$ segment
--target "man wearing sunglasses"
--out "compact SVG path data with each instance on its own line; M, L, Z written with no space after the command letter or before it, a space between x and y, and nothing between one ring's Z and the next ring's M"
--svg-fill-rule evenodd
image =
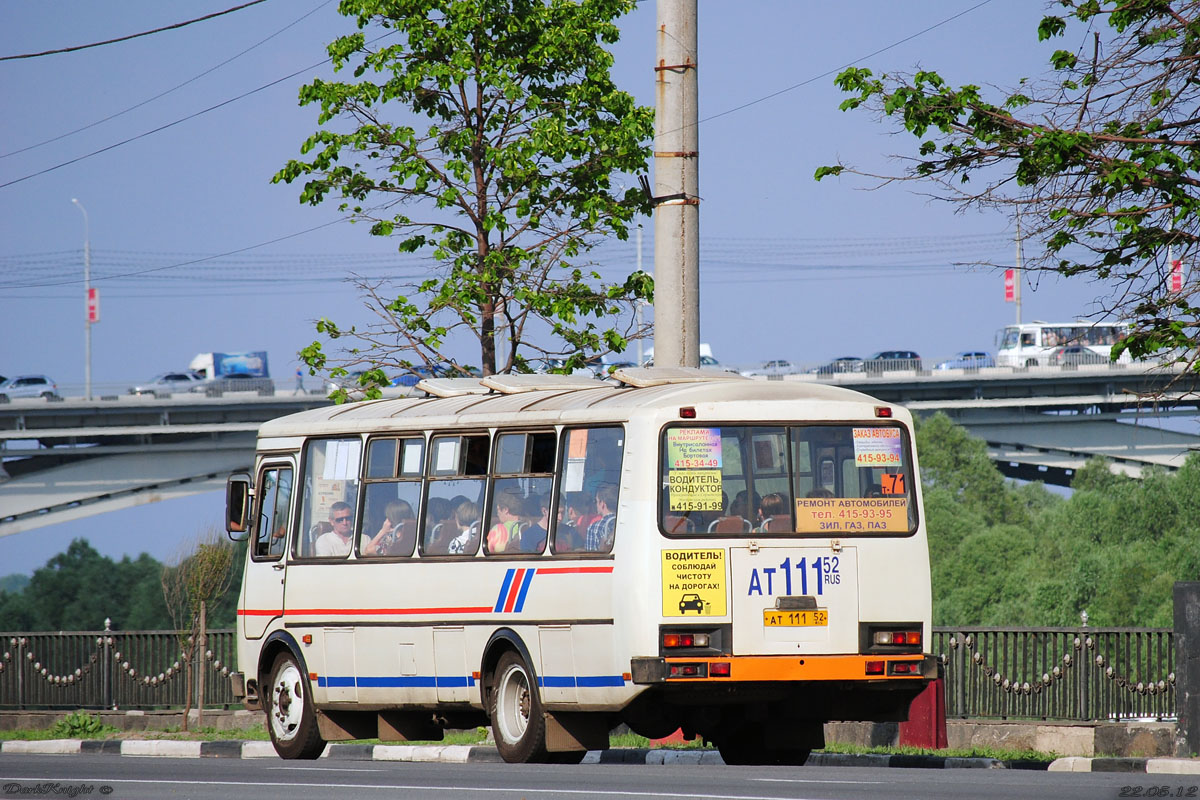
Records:
M339 501L332 504L330 508L329 517L332 529L318 537L315 543L315 556L320 557L343 557L349 554L351 547L353 528L353 513L350 505L345 502Z

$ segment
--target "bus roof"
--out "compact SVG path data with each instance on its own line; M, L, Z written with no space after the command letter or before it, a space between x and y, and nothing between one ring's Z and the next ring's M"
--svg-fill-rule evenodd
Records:
M535 375L499 375L482 378L434 379L417 383L418 395L322 407L267 421L259 429L259 438L301 436L385 429L425 428L477 423L480 428L512 422L518 414L523 424L540 425L626 419L640 412L719 403L771 402L809 405L805 411L788 415L793 417L844 418L874 417L873 407L888 404L854 390L803 381L773 381L755 380L723 371L699 368L629 368L615 371L610 382L584 376ZM815 405L839 405L841 414L816 412ZM904 409L893 406L897 418L909 418ZM860 406L861 410L848 413L847 404Z

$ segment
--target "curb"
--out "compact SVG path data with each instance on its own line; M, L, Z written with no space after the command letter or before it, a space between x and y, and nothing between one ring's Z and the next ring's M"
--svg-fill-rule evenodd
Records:
M1006 761L992 758L903 755L818 753L809 756L806 767L875 767L879 768L1047 770L1053 772L1098 772L1152 774L1200 774L1200 759L1160 757L1063 757L1050 762L1020 760ZM269 741L86 740L64 739L31 741L13 740L0 742L0 754L27 755L60 755L97 754L141 757L253 759L278 757ZM474 763L503 763L495 747L463 745L388 745L330 744L322 757L333 760L364 761ZM685 750L629 748L587 752L581 764L725 765L716 750Z
M31 741L15 740L0 742L0 753L50 755L99 754L144 757L198 758L278 758L270 742L256 741L87 740L68 739ZM450 763L503 763L495 747L463 745L391 745L331 744L321 756L326 759L342 761L441 762ZM858 766L863 767L946 769L962 768L983 769L1047 769L1045 762L1007 762L995 759L927 756L815 753L807 760L807 766ZM685 750L630 748L588 752L582 760L582 764L725 765L716 750ZM1053 763L1071 762L1070 767L1050 765L1055 771L1102 771L1103 767L1082 766L1073 762L1143 762L1147 759L1060 759ZM1181 759L1151 759L1151 761L1174 762L1200 772L1200 763ZM1172 772L1168 769L1148 770L1143 767L1126 771Z
M1161 757L1138 758L1134 757L1065 757L1054 761L1048 766L1049 771L1060 772L1097 772L1120 773L1174 774L1200 774L1200 759L1192 759Z

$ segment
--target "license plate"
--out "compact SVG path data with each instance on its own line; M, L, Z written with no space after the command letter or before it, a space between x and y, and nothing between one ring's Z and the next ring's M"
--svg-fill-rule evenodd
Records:
M764 627L795 627L828 626L828 614L827 609L779 611L779 610L768 609L763 611L764 621Z

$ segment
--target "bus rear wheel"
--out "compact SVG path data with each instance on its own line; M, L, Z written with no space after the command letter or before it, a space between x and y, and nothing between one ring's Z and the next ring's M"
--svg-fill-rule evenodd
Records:
M495 670L491 691L490 718L496 746L502 758L508 763L547 762L551 758L545 747L546 725L533 674L519 654L509 651L501 656Z
M269 688L265 695L268 731L275 749L280 757L287 759L314 759L320 757L327 743L320 737L307 679L293 654L288 651L277 655L270 672Z

